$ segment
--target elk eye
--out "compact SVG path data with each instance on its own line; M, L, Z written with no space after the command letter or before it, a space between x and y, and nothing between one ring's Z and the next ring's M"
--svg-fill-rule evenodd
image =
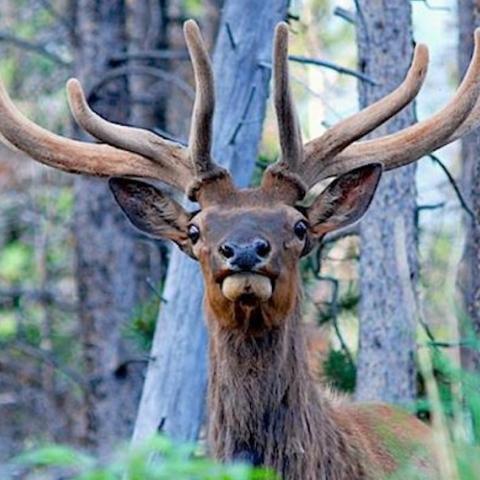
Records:
M308 229L306 222L302 220L300 220L295 224L294 228L294 232L297 237L301 240L304 240L307 233L307 229Z
M193 245L194 244L198 241L200 236L200 232L199 228L195 225L190 225L188 228L188 236Z

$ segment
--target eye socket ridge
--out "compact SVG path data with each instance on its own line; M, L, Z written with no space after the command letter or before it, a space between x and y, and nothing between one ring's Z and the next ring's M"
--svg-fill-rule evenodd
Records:
M187 231L187 235L190 240L193 244L197 243L200 237L200 230L198 226L194 224L190 224L188 227Z
M294 232L296 236L299 240L305 240L308 230L309 226L307 222L304 219L297 221L295 225L294 226Z

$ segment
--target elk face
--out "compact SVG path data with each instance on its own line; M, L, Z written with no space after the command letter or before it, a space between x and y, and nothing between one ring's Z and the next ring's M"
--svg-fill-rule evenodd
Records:
M214 206L201 211L192 218L189 225L190 238L194 242L193 253L200 262L205 281L207 306L224 325L234 327L245 327L250 324L253 317L257 318L258 327L273 323L289 311L294 304L297 293L297 262L307 247L309 240L307 234L308 226L306 217L298 210L286 205L270 205L266 202L260 205L257 198L257 206L247 205L226 207ZM248 195L242 200L248 200Z
M294 308L298 294L299 279L297 265L301 257L309 252L316 242L328 232L345 226L359 219L367 209L381 175L381 165L374 164L361 167L338 178L329 185L307 209L276 200L267 187L233 192L221 203L213 203L196 212L188 213L177 203L152 186L138 181L119 178L110 180L110 186L117 201L133 224L142 231L152 236L172 240L186 253L200 262L205 281L207 305L217 319L228 327L252 327L252 321L257 320L254 329L277 326Z
M288 29L286 24L279 24L275 32L273 62L274 101L280 140L280 159L265 172L260 188L237 191L228 172L214 162L211 154L215 92L212 67L198 27L193 21L187 21L184 28L187 46L192 60L196 90L188 147L168 141L150 131L113 124L91 111L79 82L73 79L68 82L67 91L71 110L79 126L103 143L95 144L73 141L47 131L29 121L14 106L0 81L0 133L13 144L40 162L69 172L114 177L110 184L117 201L135 226L150 235L172 240L186 253L200 262L205 277L207 306L224 325L235 327L249 325L261 318L263 326L275 325L294 308L298 285L297 265L299 258L310 250L313 244L330 231L358 220L368 206L383 168L389 170L414 162L426 154L461 137L480 126L480 29L475 32L475 50L469 67L455 97L436 115L394 134L372 140L358 141L398 112L415 98L425 78L428 62L428 51L424 45L417 45L411 67L403 83L390 94L363 110L343 120L320 136L304 144L289 84L288 63ZM160 180L197 201L202 209L196 213L189 213L180 205L149 184L129 179L133 177ZM335 177L334 181L306 208L297 207L307 191L321 180Z

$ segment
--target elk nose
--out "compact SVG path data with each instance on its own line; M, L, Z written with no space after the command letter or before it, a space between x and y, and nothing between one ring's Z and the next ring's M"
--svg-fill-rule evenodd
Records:
M271 247L268 241L258 238L247 244L238 245L232 242L226 242L219 246L219 253L227 261L230 266L243 270L250 270L259 264L267 257L271 250Z

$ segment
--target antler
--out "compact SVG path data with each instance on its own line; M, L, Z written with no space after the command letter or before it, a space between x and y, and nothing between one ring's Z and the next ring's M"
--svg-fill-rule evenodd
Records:
M286 26L277 27L275 42L274 67L276 98L282 96L288 107L279 108L282 102L276 101L277 117L281 136L282 154L280 161L268 169L264 181L264 188L271 188L271 177L274 172L276 176L283 174L291 184L292 175L307 188L326 178L344 173L360 166L372 163L380 163L388 170L413 162L428 153L458 138L480 125L480 29L475 32L475 50L467 73L455 96L445 108L429 119L418 123L397 133L374 140L355 142L390 118L415 98L421 87L426 76L428 61L428 51L425 45L420 44L416 47L412 64L405 79L399 87L387 96L361 111L342 121L317 138L304 145L302 154L304 159L300 164L283 160L284 153L293 150L298 141L299 135L288 135L290 125L296 124L296 116L288 84L284 77L288 75L286 63L287 52L285 48L287 32ZM283 146L291 140L290 148Z
M306 145L306 158L302 168L302 176L308 176L310 185L333 175L338 175L352 169L370 163L381 163L387 171L413 162L425 155L461 137L478 126L480 122L480 29L475 31L475 46L471 62L463 80L452 100L439 112L426 120L419 122L396 133L376 139L354 143L337 155L324 159L320 165L318 161L319 157L314 147L314 140Z
M120 125L107 121L91 110L87 102L82 87L77 79L68 80L67 89L69 103L74 117L80 126L107 145L102 145L75 141L53 134L30 121L19 112L0 83L0 133L10 142L40 162L69 172L105 176L127 176L144 177L161 180L176 188L187 192L192 199L196 199L197 194L202 186L219 177L227 178L227 184L232 185L228 172L213 163L210 155L214 104L214 89L212 67L198 27L192 20L185 22L184 33L194 69L196 88L196 95L192 118L192 124L188 148L165 139L147 130Z

